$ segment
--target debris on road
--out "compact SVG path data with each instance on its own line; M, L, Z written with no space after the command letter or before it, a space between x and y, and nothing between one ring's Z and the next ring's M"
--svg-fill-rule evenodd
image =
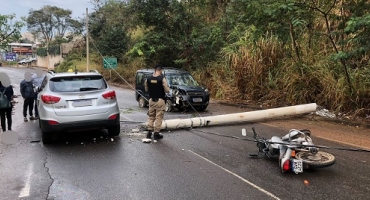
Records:
M334 118L337 116L333 113L332 113L326 109L321 109L316 111L316 115L318 115L322 117L329 118Z
M151 141L151 139L147 138L143 138L142 141L144 143L150 143Z

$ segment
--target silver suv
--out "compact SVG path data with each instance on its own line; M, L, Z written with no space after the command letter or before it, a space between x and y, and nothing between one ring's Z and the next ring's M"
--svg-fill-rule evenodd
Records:
M110 88L102 76L97 71L83 72L56 73L50 70L45 77L40 88L38 89L39 93L37 99L37 106L39 114L39 125L41 129L43 143L49 143L53 141L53 132L66 132L87 130L94 129L107 129L110 136L118 136L120 132L120 114L115 91Z

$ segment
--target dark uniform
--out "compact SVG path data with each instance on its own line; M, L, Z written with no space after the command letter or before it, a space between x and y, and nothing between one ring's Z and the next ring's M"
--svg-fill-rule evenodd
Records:
M160 139L164 137L159 134L161 127L164 114L166 105L165 104L165 96L169 91L169 87L166 80L161 73L162 66L158 65L155 67L156 71L153 75L148 77L145 83L145 89L149 94L150 97L149 101L148 120L147 130L149 131L146 138L151 138L152 133L154 130L154 139Z
M0 114L2 131L5 132L6 130L6 118L7 120L8 129L10 132L12 125L12 107L13 109L12 101L14 93L13 88L12 86L4 87L1 83L0 81L0 92L4 93L4 94L11 104L10 108L0 109Z
M24 99L23 111L24 121L26 122L28 121L27 116L27 107L29 110L30 120L34 120L37 118L34 118L33 114L34 96L35 96L34 91L33 85L31 81L29 81L23 80L20 85L20 92L22 96Z

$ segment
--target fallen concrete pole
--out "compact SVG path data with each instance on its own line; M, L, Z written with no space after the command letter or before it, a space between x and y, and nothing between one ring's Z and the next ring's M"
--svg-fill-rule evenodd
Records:
M177 129L195 127L199 127L217 125L221 125L234 123L247 122L252 122L261 121L274 118L304 114L316 111L317 107L316 103L312 103L310 104L306 104L294 106L284 107L264 110L254 111L239 113L229 114L214 116L201 117L182 119L176 119L164 120L162 124L161 129Z

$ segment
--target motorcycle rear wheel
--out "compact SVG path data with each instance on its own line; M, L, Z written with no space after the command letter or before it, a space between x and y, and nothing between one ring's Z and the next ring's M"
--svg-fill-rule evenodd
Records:
M297 152L295 158L301 160L311 168L321 168L328 167L334 164L336 160L335 159L334 155L331 154L326 152L320 151L315 154L313 154L310 152L305 152L301 151L303 152Z

